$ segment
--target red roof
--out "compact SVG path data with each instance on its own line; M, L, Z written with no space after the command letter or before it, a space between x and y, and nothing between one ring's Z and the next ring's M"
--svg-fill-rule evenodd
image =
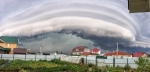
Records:
M145 52L137 52L133 54L133 57L141 57L145 54L147 53Z
M130 55L130 54L120 51L118 51L118 55ZM117 55L117 52L114 52L113 55Z
M132 57L141 57L145 54L138 53L136 53L132 55L134 56Z
M104 56L108 56L117 55L117 52L113 52L109 53L105 53ZM118 51L118 55L130 55L130 54L120 51Z
M104 56L112 56L113 53L105 53Z
M84 52L80 55L92 55L92 53L90 52Z
M74 48L73 48L72 52L84 52L84 49L88 47L84 46L79 46ZM78 51L75 50L79 49L78 50Z
M146 54L146 52L137 52L135 53L142 54Z
M101 50L97 48L95 48L91 50L93 51L91 52L99 52Z

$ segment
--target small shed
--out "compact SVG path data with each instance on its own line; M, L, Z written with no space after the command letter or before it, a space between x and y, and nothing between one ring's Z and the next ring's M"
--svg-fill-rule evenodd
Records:
M14 48L13 51L14 54L27 54L27 49L25 48Z

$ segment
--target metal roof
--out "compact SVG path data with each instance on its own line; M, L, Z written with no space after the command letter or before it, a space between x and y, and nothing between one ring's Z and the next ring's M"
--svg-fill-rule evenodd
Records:
M18 37L5 36L1 36L0 39L2 40L6 43L17 43L18 45Z
M13 50L14 54L26 54L27 53L27 49L25 48L14 48Z

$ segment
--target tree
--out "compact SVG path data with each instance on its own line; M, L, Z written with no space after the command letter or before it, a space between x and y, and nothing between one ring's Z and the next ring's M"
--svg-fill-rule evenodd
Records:
M61 54L63 54L62 51Z
M58 54L58 51L55 52Z
M150 67L150 62L148 58L145 58L141 57L136 61L135 62L137 65L138 66L137 71L140 72L148 72L150 70L148 70Z

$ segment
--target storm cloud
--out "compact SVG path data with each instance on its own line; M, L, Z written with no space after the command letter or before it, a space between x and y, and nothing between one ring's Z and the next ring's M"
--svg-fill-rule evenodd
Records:
M25 44L23 47L30 48L34 51L39 51L38 48L41 43L44 47L43 51L47 52L51 51L55 51L58 50L68 52L72 50L75 46L84 45L90 47L88 48L99 47L103 50L111 50L111 51L116 49L116 41L119 41L120 50L128 50L126 51L134 50L137 48L143 49L144 51L144 48L149 49L150 45L149 44L150 36L149 38L150 32L149 33L150 23L150 14L148 13L138 13L130 14L128 10L127 3L127 1L123 0L68 0L50 0L52 1L44 0L38 0L34 1L26 0L27 1L22 0L22 1L18 0L12 1L14 0L2 0L0 3L3 3L2 4L0 8L0 35L17 36L19 37L21 42Z

